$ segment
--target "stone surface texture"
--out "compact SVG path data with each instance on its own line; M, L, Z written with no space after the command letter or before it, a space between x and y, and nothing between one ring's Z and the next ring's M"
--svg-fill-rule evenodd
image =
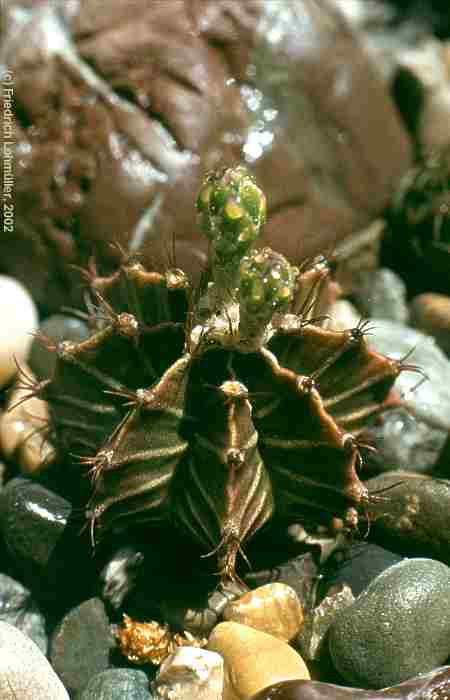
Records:
M37 330L38 318L36 306L26 287L17 280L5 275L0 275L0 316L2 320L0 328L0 390L13 378L17 371L17 363L24 363L27 359L32 339L32 333ZM0 247L3 251L3 240Z
M446 661L450 653L450 568L440 562L429 559L409 559L392 566L377 577L351 606L341 611L336 617L329 634L329 646L333 663L346 680L358 687L371 688L381 688L399 683L422 673L429 672Z
M224 680L224 663L219 653L187 646L181 647L164 661L152 685L153 692L156 697L165 700L172 698L179 700L190 700L194 697L198 700L222 700Z
M310 679L309 672L300 655L286 643L272 636L235 622L222 622L214 628L208 642L208 649L217 652L224 658L225 668L223 700L246 700L267 686L279 681L296 678Z
M284 641L289 642L299 633L304 620L302 608L297 595L293 589L283 583L272 583L258 588L245 594L236 600L229 603L223 611L223 619L227 621L233 621L270 634Z
M276 2L212 0L149 3L145 0L69 3L56 4L48 0L21 10L19 1L8 3L3 61L15 73L17 219L14 234L5 235L1 244L1 268L25 281L37 299L56 309L76 292L79 277L69 264L85 264L91 254L105 263L115 256L112 241L133 252L142 248L148 257L166 261L174 232L177 236L176 250L178 266L198 271L204 255L191 205L203 174L223 163L247 162L267 194L270 208L265 237L262 242L298 259L319 252L365 226L387 203L394 187L411 162L410 142L382 81L341 13L328 0L280 0Z
M26 636L12 625L0 621L0 697L4 700L69 700L69 696L63 685L45 657L35 644Z

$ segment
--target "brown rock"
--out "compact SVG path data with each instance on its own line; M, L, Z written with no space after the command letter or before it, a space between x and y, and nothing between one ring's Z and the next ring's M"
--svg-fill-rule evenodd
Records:
M289 642L299 633L303 623L303 611L297 595L291 587L281 583L271 583L256 589L245 594L236 600L229 603L223 611L223 618L227 621L233 621L272 635L284 641Z
M65 25L59 20L50 1L33 4L28 16L14 12L15 1L9 5L4 59L15 73L16 135L16 225L14 233L5 235L0 246L1 267L25 281L39 300L55 308L79 291L69 263L84 264L92 252L105 267L115 254L110 245L113 240L132 251L143 249L147 258L167 261L173 235L177 234L177 263L198 272L206 246L199 236L192 204L203 172L224 163L248 162L269 199L269 220L263 241L298 259L332 248L336 242L364 226L385 206L396 183L410 162L410 145L388 95L350 29L329 1L299 0L234 3L224 0L182 0L167 2L104 0L63 5Z
M440 347L446 352L450 353L450 297L445 295L430 293L425 293L415 297L412 301L410 306L411 312L411 324L426 333L433 336Z
M234 622L223 622L215 627L210 637L207 648L222 655L225 662L225 672L223 700L246 700L266 687L281 680L298 679L310 679L309 672L300 655L285 643L268 634Z

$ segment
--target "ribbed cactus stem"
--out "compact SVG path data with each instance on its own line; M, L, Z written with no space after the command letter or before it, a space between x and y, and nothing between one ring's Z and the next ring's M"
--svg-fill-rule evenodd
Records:
M199 192L196 203L201 229L210 242L209 259L209 266L213 283L212 290L216 305L236 297L239 280L239 270L241 261L251 250L259 234L260 229L266 218L266 201L264 193L257 187L253 178L243 166L227 168L217 173L212 173L207 176Z
M264 248L248 255L241 262L239 274L240 285L239 292L239 313L240 319L239 332L240 338L255 344L264 341L274 313L287 311L292 303L297 277L299 272L297 268L293 266L280 254L273 251L269 248Z

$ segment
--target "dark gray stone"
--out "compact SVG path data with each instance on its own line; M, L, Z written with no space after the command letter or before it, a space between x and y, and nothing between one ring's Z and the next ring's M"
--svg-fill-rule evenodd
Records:
M371 506L372 520L369 537L381 545L388 546L395 551L407 555L431 556L450 565L450 480L432 478L428 476L399 471L392 471L368 480L366 484L370 493L381 496L383 500L379 503Z
M358 596L378 575L391 566L401 561L402 557L373 543L359 542L344 550L337 552L330 557L321 571L322 577L319 589L319 597L324 597L331 586L346 584L350 587L354 596Z
M401 562L391 567L378 576L351 606L339 612L330 628L329 647L333 663L346 680L357 686L368 688L381 688L399 683L421 673L425 673L444 663L450 654L450 568L440 562L429 559L409 559Z
M146 675L143 671L139 670L119 668L103 671L92 678L82 692L77 696L77 700L150 700L154 697L150 692L148 679Z
M45 336L57 343L65 340L77 342L84 340L91 334L86 323L76 317L62 314L54 314L46 319L40 326L39 330ZM41 379L50 377L52 375L56 361L56 354L45 347L45 344L36 337L32 342L28 363L36 378Z
M80 531L83 521L71 518L72 510L70 503L60 496L41 485L28 479L16 478L8 482L0 494L0 530L8 552L20 570L26 584L38 600L44 599L67 607L69 595L74 595L78 601L85 590L89 589L93 564L89 545L80 536Z
M84 602L69 612L59 624L52 635L50 647L50 660L53 667L71 694L81 691L92 677L109 667L109 656L114 642L103 602L97 598L93 598Z
M5 574L0 573L0 621L13 625L31 639L45 655L47 651L48 640L45 628L45 619L35 602L32 600L30 591L17 581Z
M0 622L0 699L5 700L69 700L69 696L63 685L38 647L25 635L15 627L4 622Z

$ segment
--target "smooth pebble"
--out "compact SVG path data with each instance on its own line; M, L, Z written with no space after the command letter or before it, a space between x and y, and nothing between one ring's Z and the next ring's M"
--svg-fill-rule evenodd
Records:
M335 667L348 682L360 687L378 689L399 683L422 673L429 672L446 661L450 653L450 568L443 563L430 559L406 559L381 573L355 601L352 605L339 612L329 631L329 649Z
M77 698L77 700L152 700L153 696L149 689L149 681L145 673L141 670L125 668L112 668L101 672L93 677Z
M58 677L45 657L36 645L25 635L15 627L5 622L0 622L0 699L5 700L69 700L69 696L61 681Z
M273 583L260 587L245 594L227 605L223 612L223 618L227 621L233 621L273 635L279 639L288 642L298 634L302 626L304 618L302 608L296 593L291 587L281 583Z
M220 654L203 649L186 646L180 647L164 661L152 685L152 689L155 696L164 700L168 698L175 698L179 700L190 700L194 698L198 700L222 700L224 680L224 663Z
M0 388L6 385L17 371L15 359L20 364L26 361L32 341L32 333L36 331L38 326L38 313L33 300L24 286L12 277L0 275L0 317L2 321L0 328Z
M232 622L222 622L214 628L207 645L208 650L217 652L223 656L225 663L225 672L223 700L246 700L267 686L282 680L294 679L309 679L310 675L302 658L294 649L284 642L272 636L238 623Z

